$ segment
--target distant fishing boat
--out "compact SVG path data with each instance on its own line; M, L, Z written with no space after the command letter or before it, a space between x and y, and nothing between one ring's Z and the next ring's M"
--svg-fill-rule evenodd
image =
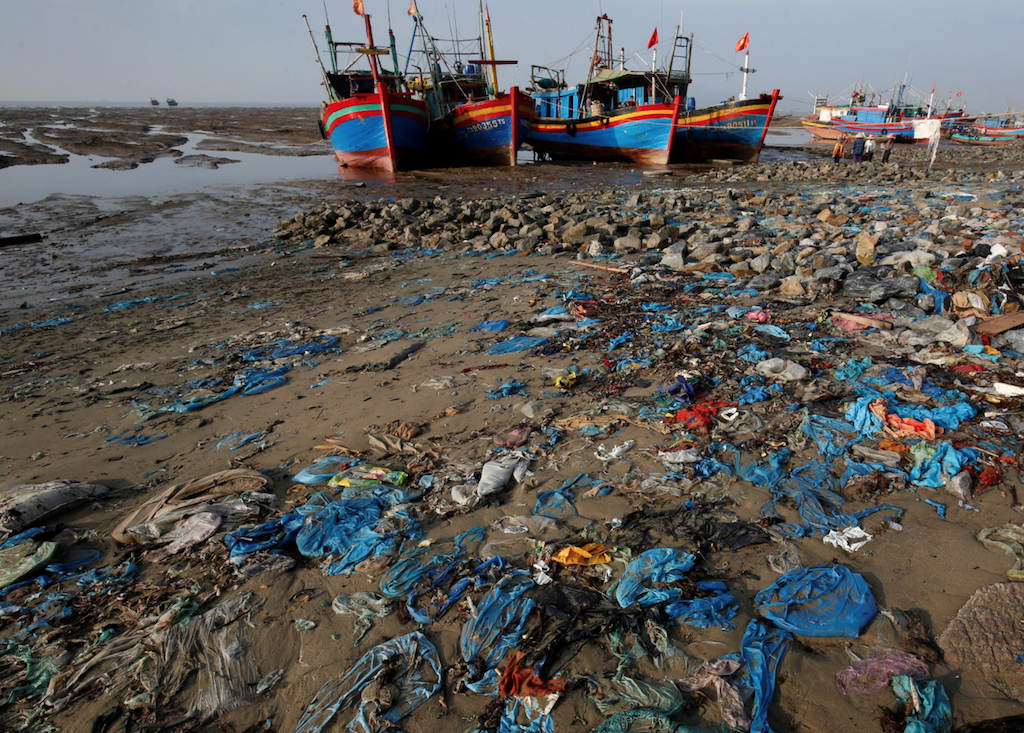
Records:
M997 146L1013 144L1018 138L1012 135L999 136L987 135L975 135L954 133L951 138L954 143L983 146Z
M507 94L498 91L497 66L517 62L495 60L489 15L481 6L480 13L489 53L484 55L484 38L450 40L450 50L441 50L436 39L427 32L422 15L413 3L415 27L405 70L406 75L413 58L413 47L419 37L427 71L416 77L406 77L409 88L419 93L428 106L431 118L426 143L430 164L459 166L474 165L515 166L518 150L529 133L534 114L530 98L513 86Z
M1024 126L1005 125L1003 126L985 123L983 124L977 124L972 127L972 132L982 136L1009 136L1015 138L1024 138Z
M403 91L403 79L399 72L393 40L390 49L374 47L370 15L360 11L360 2L353 7L365 21L366 43L333 42L329 22L325 28L331 64L331 72L325 68L308 22L304 16L328 98L322 107L320 123L322 135L331 142L339 170L349 167L379 169L390 172L410 170L420 165L428 124L427 104L414 98L411 92ZM343 49L360 55L368 60L371 69L338 68L338 49ZM385 73L377 59L390 53L394 61L394 73Z
M160 102L156 99L151 97L150 102L151 106L159 106Z
M611 20L606 14L597 18L597 35L586 83L570 88L566 85L563 71L534 66L531 71L532 92L536 116L530 129L529 142L537 153L554 158L629 162L644 166L665 165L670 161L674 137L673 132L681 102L678 96L668 101L660 101L657 93L658 75L647 71L630 71L612 68ZM548 72L548 76L540 76L540 72Z
M178 106L178 102L175 99L171 98L167 98L166 101L167 106L172 107L174 107Z
M875 94L870 102L863 91L854 90L848 104L837 106L827 104L827 97L815 97L814 112L800 122L815 140L836 140L843 136L850 137L860 134L880 140L890 137L901 143L926 143L926 139L915 138L915 122L930 119L938 119L944 136L948 136L964 123L964 109L951 109L952 97L947 104L946 111L939 113L933 109L934 91L926 106L903 103L906 84L894 86L892 98L888 104L874 104Z

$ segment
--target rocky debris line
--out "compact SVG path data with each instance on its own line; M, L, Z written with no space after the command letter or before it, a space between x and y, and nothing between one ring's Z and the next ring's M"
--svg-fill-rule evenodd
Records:
M945 288L962 273L1021 253L1024 201L1019 186L1005 188L1010 194L991 197L989 192L929 184L914 188L866 187L844 192L746 192L730 188L636 193L626 197L616 193L590 193L490 200L409 199L327 204L279 223L278 238L320 246L338 246L380 254L406 247L462 252L491 250L549 254L568 251L581 260L629 260L624 264L661 265L673 271L732 277L763 293L777 291L784 296L813 298L838 294L880 304L896 298L907 313L936 310L934 286L939 269L945 269Z

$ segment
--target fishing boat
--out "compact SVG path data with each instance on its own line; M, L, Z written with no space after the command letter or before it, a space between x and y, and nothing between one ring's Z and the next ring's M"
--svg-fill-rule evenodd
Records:
M612 21L606 14L597 18L597 37L585 85L567 87L563 71L533 65L531 71L531 91L536 115L531 126L528 141L538 155L549 158L630 162L642 166L660 166L670 162L674 138L673 131L682 100L677 96L666 101L658 96L659 76L652 72L611 68L612 51L611 34Z
M964 109L951 109L952 99L947 103L946 110L940 113L933 108L934 92L926 105L906 104L903 100L907 86L895 84L890 102L883 105L872 92L870 101L864 91L855 89L852 93L849 103L841 106L828 105L827 97L815 97L814 112L800 122L814 140L836 140L842 137L850 137L860 134L880 141L892 136L898 143L926 143L928 139L915 137L915 122L938 118L943 135L947 137L963 124Z
M1020 138L1024 139L1024 126L1006 125L1000 125L989 123L975 124L972 128L972 132L982 136L994 136L1001 137L1008 136L1014 138Z
M954 143L983 146L998 146L1012 144L1016 141L1017 137L1010 135L999 136L989 135L975 135L954 133L951 138Z
M470 39L452 39L446 49L441 49L438 41L427 32L423 18L413 2L414 32L405 69L408 88L419 93L428 106L431 119L427 134L428 164L440 166L494 165L515 167L518 152L529 133L534 114L530 98L515 87L504 93L498 90L497 67L518 62L495 60L489 13L481 4L480 14L483 36ZM427 70L414 77L407 75L418 39ZM488 41L485 55L484 36Z
M427 105L404 89L404 80L399 71L393 36L390 49L374 46L370 15L362 12L360 3L353 7L365 21L366 43L334 42L328 21L326 31L331 70L325 68L307 19L303 15L329 100L322 105L320 124L322 135L331 142L339 172L348 167L375 169L391 172L412 170L421 164L428 123ZM356 60L344 68L339 66L339 51L356 54ZM394 62L394 73L387 73L377 59L390 54ZM351 68L363 57L371 67L367 70Z
M151 106L159 106L160 102L156 99L151 97L150 102Z
M167 106L172 107L174 107L178 106L178 102L175 99L171 98L167 98L166 101Z
M709 107L697 108L695 99L688 96L691 79L690 66L694 41L694 35L684 36L677 27L664 81L667 92L688 100L685 108L680 110L675 126L671 163L699 163L717 159L736 160L750 164L758 162L761 150L778 101L781 97L778 89L774 89L771 94L761 94L751 99L747 99L747 74L754 72L749 67L749 54L743 66L744 80L739 100L732 99ZM677 56L685 60L685 71L681 75L674 72Z

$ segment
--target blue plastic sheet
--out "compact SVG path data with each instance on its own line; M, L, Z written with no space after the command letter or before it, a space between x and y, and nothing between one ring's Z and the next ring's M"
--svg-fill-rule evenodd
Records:
M893 690L898 700L909 708L903 733L950 733L953 724L951 704L941 682L914 679L906 675L897 675L892 678ZM921 711L915 712L915 699L920 701Z
M980 452L975 449L968 447L957 449L947 442L942 442L937 446L935 451L925 458L925 452L911 451L917 460L916 465L910 470L910 477L914 484L934 488L941 488L947 479L957 474L967 466L976 464L980 458Z
M496 583L479 602L476 615L465 622L461 634L461 647L462 659L473 667L474 676L493 670L499 665L509 651L518 645L529 615L535 606L534 600L524 596L535 584L526 570L513 569Z
M828 464L815 460L794 470L787 479L770 488L772 498L762 507L761 514L765 517L777 516L776 505L783 500L796 507L801 518L802 523L783 523L774 525L773 531L786 537L795 538L811 535L823 535L834 529L840 529L859 524L861 519L877 512L888 511L893 513L892 518L902 517L903 510L888 504L873 506L851 514L840 511L846 501L838 493L839 485Z
M871 413L869 407L874 400L880 398L886 398L888 409L902 418L910 418L920 420L931 419L937 426L950 430L958 430L962 423L973 418L978 412L969 402L959 402L937 408L930 408L899 404L894 393L882 393L870 388L858 390L866 395L859 397L848 409L844 417L865 437L872 437L882 429L882 420Z
M459 559L463 556L466 542L479 541L485 534L484 527L474 527L459 535L451 541L453 548L446 552L440 549L448 544L446 540L430 546L420 546L416 543L410 547L403 547L401 556L387 571L381 579L380 587L383 594L392 598L408 597L429 572Z
M506 706L498 725L498 733L555 733L554 722L550 715L528 709L519 698L512 698L506 701ZM483 733L479 731L475 733Z
M308 467L303 469L292 477L293 481L307 485L313 485L327 482L336 474L352 466L357 461L351 456L329 456L320 459Z
M476 326L469 329L470 332L483 331L491 332L493 333L502 331L508 328L512 323L508 320L502 319L500 320L496 320L484 321Z
M629 563L616 589L616 600L623 609L637 602L642 608L666 602L665 613L679 623L685 623L701 628L717 625L726 628L732 628L731 620L738 612L738 605L735 598L728 592L724 583L703 581L696 584L701 590L710 591L713 595L701 598L685 599L681 589L664 586L684 579L695 563L695 555L678 550L669 548L654 548L643 553Z
M771 357L769 352L753 344L749 344L738 350L737 355L742 359L750 363L756 363Z
M769 324L764 324L755 327L754 331L758 333L767 335L781 340L787 342L791 341L791 336L784 330L777 326Z
M776 627L795 634L811 637L833 637L856 638L879 611L869 587L862 577L839 564L807 567L787 572L755 596L754 605L759 616L768 620Z
M242 355L244 361L260 361L270 359L278 359L307 354L322 353L334 348L340 340L336 336L324 335L313 341L296 343L288 339L281 339L271 344L251 350Z
M872 362L869 357L865 357L859 360L855 358L850 359L844 366L835 370L834 377L837 381L853 381L859 378L865 371L872 366Z
M496 388L486 391L487 395L486 400L493 400L526 394L525 384L514 379L510 378L508 382L499 384Z
M438 600L435 608L431 606L425 610L415 605L416 593L412 590L407 599L407 608L412 618L419 623L428 624L441 618L451 606L459 602L470 589L479 589L485 586L489 581L491 574L504 568L508 564L502 556L496 556L489 559L477 561L476 567L469 570L468 574L460 575L460 570L465 564L455 560L444 567L428 571L425 576L433 590L442 589L440 593L435 592L431 595L440 595L443 600Z
M843 454L848 446L857 441L859 436L853 426L843 421L812 414L807 416L800 426L803 433L814 440L818 446L820 455L827 457L835 457Z
M572 503L573 497L572 490L599 483L587 474L579 474L565 481L562 485L555 489L538 493L534 509L534 514L541 515L557 519L574 516L578 513Z
M395 730L397 722L417 708L439 690L442 684L442 670L437 650L421 632L414 632L380 644L366 654L340 679L327 682L316 694L306 708L296 728L296 733L318 733L328 726L340 710L359 705L357 714L348 726L350 733L379 733ZM363 690L378 677L385 664L392 670L388 680L399 688L394 705L381 714L379 721L367 714L377 707L373 702L359 700Z
M793 639L790 633L766 625L755 618L747 626L741 644L740 659L744 665L744 672L739 686L753 696L753 704L750 716L751 720L750 733L774 733L767 720L768 713L775 690L777 670L789 649Z
M489 349L488 354L492 355L507 354L528 350L542 345L547 342L547 338L518 336L500 343L496 344Z
M307 516L296 511L254 527L244 527L224 536L224 542L229 550L229 556L232 562L240 562L240 557L261 550L277 552L292 545Z
M644 552L629 563L616 588L616 600L621 607L625 608L635 603L645 607L658 603L679 598L679 590L670 588L654 588L654 584L666 584L684 579L686 575L694 566L696 558L693 554L670 548L655 548Z
M757 403L767 401L781 394L784 394L784 389L779 385L775 384L770 386L758 385L753 385L744 393L739 396L738 401L739 405L743 406Z
M307 557L320 557L332 554L336 559L326 571L327 576L352 573L357 564L371 557L396 553L403 539L418 539L422 537L418 524L410 519L404 511L393 512L390 523L394 524L396 518L403 528L390 531L378 531L386 506L372 497L332 502L308 518L296 536L296 544L300 553Z

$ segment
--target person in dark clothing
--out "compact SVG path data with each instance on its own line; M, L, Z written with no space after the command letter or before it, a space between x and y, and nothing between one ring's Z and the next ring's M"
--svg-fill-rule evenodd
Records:
M863 159L863 155L865 147L865 137L863 133L858 133L854 141L852 149L852 158L854 163L857 164L861 163Z
M888 164L890 156L895 143L895 135L891 135L887 137L885 142L882 147L883 153L881 162L884 164Z

